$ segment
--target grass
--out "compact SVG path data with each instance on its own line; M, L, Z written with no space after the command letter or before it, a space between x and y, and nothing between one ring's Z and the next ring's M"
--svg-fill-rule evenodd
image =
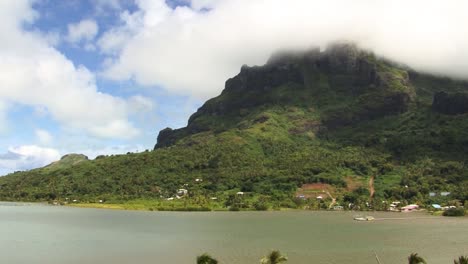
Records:
M92 203L75 203L71 204L68 204L67 206L83 208L91 208L104 209L123 210L148 210L148 208L143 207L143 206L138 209L137 209L134 207L128 207L123 204L110 204Z
M148 211L208 211L217 210L215 211L228 210L214 204L208 206L204 206L189 204L179 201L152 201L136 200L134 201L128 201L120 203L74 203L68 204L68 206L84 208L112 209L117 210L125 210Z

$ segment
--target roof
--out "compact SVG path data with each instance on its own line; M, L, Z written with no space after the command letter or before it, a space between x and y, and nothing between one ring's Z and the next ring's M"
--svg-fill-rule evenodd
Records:
M440 209L442 207L438 204L432 204L432 207L436 209Z

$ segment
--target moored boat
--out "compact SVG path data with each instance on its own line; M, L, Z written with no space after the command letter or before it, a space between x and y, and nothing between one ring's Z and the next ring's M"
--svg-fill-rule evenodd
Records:
M355 217L354 220L359 221L371 221L375 220L375 218L371 216L367 216L363 217Z

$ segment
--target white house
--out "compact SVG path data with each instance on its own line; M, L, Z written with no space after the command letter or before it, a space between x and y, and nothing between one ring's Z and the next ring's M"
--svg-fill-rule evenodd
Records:
M177 195L179 196L183 196L187 195L188 191L187 189L178 189L177 191Z

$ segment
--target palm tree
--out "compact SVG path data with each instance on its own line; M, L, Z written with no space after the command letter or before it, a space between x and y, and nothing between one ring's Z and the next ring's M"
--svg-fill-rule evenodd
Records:
M416 253L412 253L408 258L408 263L411 264L427 264L425 260Z
M197 264L218 264L218 261L206 253L203 254L197 257Z
M454 264L468 264L468 256L461 256L457 259L459 260L454 260Z
M287 257L282 255L281 255L280 251L276 250L273 250L270 254L262 258L260 262L262 263L260 264L277 264L288 261L287 260Z

